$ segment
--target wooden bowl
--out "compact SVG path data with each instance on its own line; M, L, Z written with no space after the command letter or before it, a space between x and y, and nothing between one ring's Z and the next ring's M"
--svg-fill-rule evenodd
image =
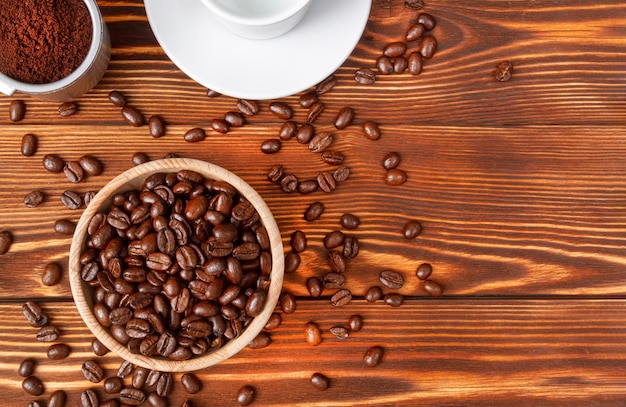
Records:
M199 160L179 158L152 161L132 168L119 175L102 188L91 201L78 222L71 245L69 260L69 275L72 294L79 313L91 332L108 348L124 359L146 368L172 372L192 371L214 365L234 355L246 346L263 328L274 310L281 292L284 272L284 256L281 236L276 223L268 207L257 192L238 176L218 166ZM161 172L177 172L184 169L198 172L208 179L227 182L252 203L268 233L272 260L272 268L269 276L271 280L263 310L249 324L238 337L233 338L220 347L205 354L181 361L172 360L158 356L152 357L130 352L127 347L116 340L96 319L93 312L93 288L81 278L80 256L86 248L88 223L96 213L107 210L111 204L111 199L116 193L140 189L144 182L150 175Z

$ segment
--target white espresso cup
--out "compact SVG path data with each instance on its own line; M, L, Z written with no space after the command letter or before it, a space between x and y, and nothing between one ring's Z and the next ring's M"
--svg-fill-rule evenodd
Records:
M291 30L304 16L310 7L313 0L202 0L203 4L207 7L221 24L229 30L242 37L253 39L267 39L277 37Z
M34 84L18 81L0 72L0 92L11 97L17 91L46 100L55 101L65 101L79 97L93 88L103 76L109 64L111 44L109 34L98 6L95 0L83 0L90 14L93 30L92 38L89 50L83 62L69 75L57 81L44 84Z

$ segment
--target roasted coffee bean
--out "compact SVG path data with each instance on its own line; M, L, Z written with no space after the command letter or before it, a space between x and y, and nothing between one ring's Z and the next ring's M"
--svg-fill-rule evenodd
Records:
M204 129L197 127L189 130L185 133L183 137L185 141L190 142L198 142L204 140L206 136Z
M295 137L298 142L302 144L308 144L315 135L315 129L310 123L306 123L299 127L295 134Z
M150 370L144 367L140 366L137 366L133 372L131 383L131 385L135 388L139 389L143 387L145 383L150 372Z
M321 95L328 92L336 85L337 81L336 76L332 74L326 78L316 86L315 91L316 95Z
M136 109L130 106L126 105L121 108L121 113L125 121L130 125L134 127L139 127L144 125L145 121L144 116Z
M342 288L345 284L346 279L344 275L338 272L330 272L326 273L323 279L323 284L325 288L333 289L337 289Z
M181 382L186 391L190 394L195 394L199 392L202 388L202 383L200 379L196 375L192 373L184 373L181 378Z
M150 161L149 157L146 153L142 152L137 152L132 155L131 160L134 165L140 165Z
M28 358L23 360L20 364L18 368L18 374L23 377L27 377L33 375L36 364L36 360L31 358Z
M270 335L264 332L261 332L254 338L248 343L247 347L251 349L261 349L266 347L270 345L272 341Z
M296 311L296 299L294 295L288 292L283 292L285 293L282 293L279 299L281 310L286 314L290 314Z
M228 133L229 129L230 129L230 125L226 120L222 119L211 119L210 124L212 129L217 132L223 134Z
M304 180L298 183L298 191L302 194L307 194L312 193L318 190L319 186L316 179L310 179L308 180Z
M395 58L403 55L406 51L407 47L406 43L402 42L393 42L386 45L383 50L383 55L391 58Z
M76 226L75 222L72 221L68 219L60 219L54 222L54 229L56 233L63 235L67 235L70 236L74 233Z
M411 240L415 238L420 235L422 231L422 227L420 222L416 220L408 220L404 225L402 231L403 236L408 240Z
M359 243L358 238L351 236L345 236L343 246L344 244L343 251L343 256L348 259L354 258L358 255L359 251Z
M431 15L427 13L420 13L418 16L417 21L418 23L423 25L425 29L429 31L435 28L436 22L435 18Z
M312 374L310 381L314 388L318 390L323 391L328 389L330 385L330 380L324 375L320 373L317 372Z
M362 125L363 134L369 139L373 140L377 140L381 137L381 132L378 125L375 122L371 121L364 121Z
M423 62L421 54L418 52L414 52L409 55L409 56L407 60L409 73L413 75L419 75L422 71L423 66Z
M29 322L31 326L36 327L41 327L47 324L48 320L48 316L41 308L38 304L33 301L26 301L22 307L22 312L25 317Z
M172 374L168 372L163 372L159 378L156 388L158 395L162 397L168 397L171 393L173 387L174 381ZM181 355L185 352L179 352Z
M67 399L67 395L65 391L63 390L55 390L50 396L48 400L47 407L64 407L66 404Z
M253 100L241 99L239 99L237 103L237 107L241 113L242 113L247 116L251 116L256 115L259 111L259 107L257 102Z
M429 59L433 57L437 49L437 43L436 39L432 36L424 36L420 42L419 47L419 51L421 55L424 59Z
M275 312L270 315L270 316L265 326L264 325L264 330L268 330L269 331L277 329L281 324L282 322L282 318L280 314L280 313Z
M316 153L320 153L327 149L333 141L334 137L332 133L328 132L322 132L315 135L310 141L308 147L311 152Z
M349 329L345 327L341 326L334 326L329 329L330 333L338 339L348 339L349 335Z
M138 389L131 387L125 387L120 391L119 398L121 402L131 406L137 406L141 404L145 401L146 397L144 392Z
M365 351L364 357L364 361L366 366L370 367L374 367L380 364L382 360L383 356L383 349L379 346L372 346Z
M82 181L84 177L84 171L79 162L77 161L69 161L64 165L63 171L67 178L71 183L78 183Z
M307 109L311 107L314 103L318 101L318 97L316 92L312 91L302 94L299 98L299 105L303 108Z
M12 122L18 122L24 119L26 111L26 107L25 103L21 100L12 100L9 105L9 117Z
M285 255L285 261L284 272L288 274L293 273L296 271L300 264L301 259L298 253L294 251L291 251Z
M398 73L399 74L405 72L408 66L408 62L406 58L402 56L398 57L396 57L393 61L393 67L394 73Z
M79 158L79 163L82 168L84 172L91 176L96 176L100 175L103 171L103 166L101 162L95 157L88 155L84 155Z
M375 83L376 77L375 73L370 69L368 68L361 68L355 72L355 76L354 77L357 82L361 84L368 85Z
M304 330L304 334L305 340L308 344L312 346L316 346L320 344L322 340L321 332L318 325L314 322L309 322L305 324Z
M121 379L125 379L127 377L131 375L134 369L134 365L131 362L127 361L123 361L120 365L115 376Z
M280 182L284 175L284 169L283 165L278 164L273 166L272 166L268 172L268 178L271 182L276 183L280 183Z
M332 305L336 307L341 307L346 305L350 302L352 298L352 294L350 290L348 289L341 289L336 292L333 295L330 300L331 304Z
M32 400L26 405L29 407L46 407L46 403L44 401L40 400Z
M58 329L54 326L50 325L47 325L40 328L36 335L37 341L44 342L52 342L56 341L59 337L59 333Z
M148 123L149 131L150 135L154 138L159 138L165 136L166 127L164 119L158 115L153 115L149 118Z
M78 107L75 103L71 102L65 102L60 105L59 104L58 111L59 115L63 117L67 117L72 115L76 113L78 111Z
M360 218L357 216L353 214L349 213L346 213L341 216L340 220L341 226L347 229L355 229L359 227L360 223Z
M409 27L406 32L405 36L405 40L408 42L412 42L417 40L422 37L425 31L425 28L423 24L419 23L418 23Z
M38 139L36 135L32 134L26 134L22 137L21 144L21 154L24 156L32 156L36 153L38 144Z
M83 201L85 206L88 206L92 199L95 197L96 193L95 191L87 191L83 196Z
M344 273L346 270L346 265L344 257L339 252L330 250L328 256L328 263L332 270L338 273Z
M351 332L356 332L361 330L363 325L363 320L361 316L359 315L351 315L349 319L349 327Z
M401 158L400 154L396 152L391 152L387 154L386 154L384 158L383 157L382 165L386 170L390 170L396 168L400 164Z
M106 394L112 394L119 393L123 387L123 383L121 379L117 377L109 377L104 381L103 388Z
M66 344L62 343L58 343L50 346L47 351L47 356L49 359L58 360L64 359L68 357L71 351L70 347Z
M311 297L317 297L321 296L323 289L323 284L319 278L315 277L309 277L306 282L307 289Z
M374 302L382 298L383 294L382 293L382 289L378 286L371 286L366 292L364 297L367 302Z
M66 190L61 195L61 200L64 205L69 209L73 210L78 209L82 206L82 196L74 191Z
M504 82L510 80L512 76L513 70L513 64L509 61L504 61L499 63L496 69L495 74L495 78L499 81Z
M269 104L269 109L272 114L281 119L285 120L289 120L293 116L293 112L287 103L274 101Z
M283 191L289 193L296 191L298 187L299 182L297 177L293 174L289 174L284 176L281 180L280 184Z
M41 396L44 392L44 386L41 380L35 376L27 376L22 382L22 387L24 391L31 395L36 396Z
M383 75L388 75L393 73L394 69L392 61L390 57L384 55L380 56L376 59L376 67L379 73Z
M385 184L392 186L396 186L401 185L406 182L408 177L406 172L397 168L393 168L395 169L388 170L385 175Z
M307 221L313 221L319 219L323 213L325 209L325 205L321 202L318 201L314 202L308 206L304 213L304 219Z
M343 164L345 158L342 152L331 150L327 150L323 152L322 151L321 157L323 161L327 164L331 165L335 165L337 166Z
M391 289L400 289L404 284L404 280L403 276L399 273L391 270L384 270L379 273L379 281L385 286Z
M294 121L289 120L284 122L279 131L279 138L282 140L288 140L292 138L295 134L297 130L297 123Z
M127 101L126 97L125 96L122 92L116 90L112 90L108 95L109 101L114 105L118 107L122 107L126 105Z
M338 113L336 117L334 122L334 126L338 129L343 129L349 126L353 121L355 115L354 110L350 107L343 107Z
M269 139L262 142L261 147L261 151L266 154L273 154L279 152L282 146L281 140L279 139Z
M336 189L336 181L334 177L330 172L325 171L320 173L319 173L316 179L320 190L325 191L323 192L330 193Z
M224 120L228 123L230 127L241 127L245 125L246 121L245 117L242 113L234 111L228 111L224 116Z
M264 307L267 294L263 291L259 290L252 293L248 298L245 308L246 314L250 317L255 317L259 315L262 311Z
M291 246L294 252L299 253L303 252L307 247L307 240L306 236L302 231L298 230L292 233L291 238Z
M59 173L63 171L65 164L62 158L55 154L45 154L42 160L44 168L50 172L55 173Z
M254 400L255 396L255 390L251 385L246 385L241 387L237 392L236 398L239 405L243 406L247 406L251 404Z
M442 286L434 281L430 280L425 280L424 283L424 291L431 296L436 297L440 296L441 295L443 291Z
M159 396L157 392L154 391L149 393L146 399L147 404L152 407L167 407L169 406L167 398L160 396Z
M207 89L207 94L206 92L207 97L212 98L218 97L222 94L216 91L211 89Z
M341 246L344 242L345 237L344 233L338 230L336 230L327 234L324 238L324 247L328 249L332 249Z
M306 122L310 124L315 123L315 122L323 112L325 108L326 107L324 103L320 101L315 101L310 107L307 116Z
M402 304L404 300L404 296L400 294L394 293L389 293L384 296L383 299L386 304L391 306L394 307L400 307Z
M146 379L145 385L149 387L155 387L157 384L159 379L162 374L159 370L151 369Z
M103 356L109 353L109 349L99 340L96 338L94 338L91 343L91 348L93 353L98 356Z
M104 372L101 366L96 362L92 360L88 360L83 363L81 368L81 372L86 379L94 383L98 383L102 380L104 376Z
M41 280L43 285L48 286L53 286L59 283L61 279L62 275L62 269L59 263L47 263L42 274Z
M82 392L80 398L82 407L96 407L100 406L99 400L97 395L94 390L89 389Z
M34 190L26 195L24 198L24 203L27 207L32 208L39 206L43 201L45 196L43 191L39 190Z
M416 275L418 279L423 280L425 280L429 278L432 272L432 268L431 264L427 263L423 263L418 266L418 267L416 271Z
M350 173L350 169L347 165L343 165L339 167L333 172L333 177L336 182L342 182L346 181L349 177Z

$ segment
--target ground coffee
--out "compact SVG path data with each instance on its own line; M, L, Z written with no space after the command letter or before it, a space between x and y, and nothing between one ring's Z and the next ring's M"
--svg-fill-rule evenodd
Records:
M0 71L9 76L24 83L41 84L57 81L67 76L79 66L87 55L91 41L93 28L89 12L83 1L79 0L3 0L0 9Z

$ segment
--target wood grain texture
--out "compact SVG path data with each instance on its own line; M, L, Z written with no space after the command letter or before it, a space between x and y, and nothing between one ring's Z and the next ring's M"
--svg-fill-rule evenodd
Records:
M225 96L209 99L204 88L182 73L163 52L152 33L141 0L98 1L112 38L112 63L98 86L78 100L79 113L61 119L56 104L18 95L0 98L0 112L6 112L12 99L24 99L28 109L24 121L11 123L7 114L0 114L0 230L11 230L15 239L10 251L0 257L0 405L26 405L30 398L21 389L16 365L28 355L41 360L36 372L46 382L46 396L56 389L67 389L73 406L84 388L103 389L84 380L79 370L83 360L94 357L88 345L92 337L73 306L66 274L71 237L53 233L55 219L78 220L83 210L67 210L59 200L63 190L96 191L131 165L132 154L141 151L156 159L168 154L211 161L238 174L262 195L276 218L286 249L293 231L303 230L309 240L297 273L285 275L284 289L298 295L298 307L272 335L273 345L263 350L246 349L232 359L199 373L205 388L201 394L189 397L197 405L234 405L235 391L250 382L258 389L256 405L289 406L414 405L621 406L626 396L624 361L626 278L626 162L626 3L616 0L588 2L534 1L428 1L424 10L435 16L438 52L419 75L379 75L374 86L359 85L352 79L357 68L373 67L385 44L400 40L417 14L405 9L403 0L373 0L369 22L355 51L336 72L337 86L320 99L328 106L316 124L318 131L332 131L336 136L331 148L343 152L352 175L332 193L286 194L266 179L268 168L279 163L303 180L331 168L294 139L284 143L278 155L261 154L260 142L277 136L282 122L270 113L267 101L260 101L261 114L249 118L246 126L222 135L210 130L210 120L236 109L236 99ZM337 309L329 305L330 289L318 299L308 297L305 279L329 272L322 240L327 233L340 229L339 219L346 211L361 217L359 229L343 232L359 238L360 254L348 262L347 285L356 297L348 307ZM73 349L70 359L55 363L45 358L46 344L37 343L19 308L28 298L40 301ZM73 161L86 153L102 160L105 173L76 184L42 169L42 157L51 152ZM167 135L159 139L150 138L147 127L130 128L106 96L114 88L125 93L132 105L147 117L159 113L168 123ZM362 296L385 268L403 273L405 304L400 308L363 302ZM400 168L408 173L408 182L395 188L384 184L383 156L391 150L401 152ZM342 342L332 338L326 329L345 322L352 313L364 315L365 329ZM414 272L423 261L433 264L433 279L444 286L444 297L428 298ZM41 273L48 261L63 265L64 280L54 288L41 285ZM303 342L303 325L314 319L324 330L324 342L314 349ZM383 363L372 370L362 366L363 351L374 344L386 347ZM342 131L332 128L335 114L345 105L355 108L355 123ZM33 158L20 155L20 140L28 132L39 138L39 149ZM411 242L401 237L402 226L409 218L421 221L424 233ZM307 380L315 370L327 374L333 383L327 392L315 391ZM496 65L504 59L514 63L513 79L500 83L493 78ZM359 127L366 120L375 120L383 131L378 141L366 140ZM326 210L319 220L306 223L302 214L313 201L323 202ZM46 199L39 208L26 208L22 198L35 188L45 191ZM209 136L200 143L184 143L183 134L192 127L205 127ZM294 121L305 122L306 114L295 95L281 99L295 109ZM112 354L100 359L110 373L122 360ZM170 405L179 405L187 396L178 382Z

